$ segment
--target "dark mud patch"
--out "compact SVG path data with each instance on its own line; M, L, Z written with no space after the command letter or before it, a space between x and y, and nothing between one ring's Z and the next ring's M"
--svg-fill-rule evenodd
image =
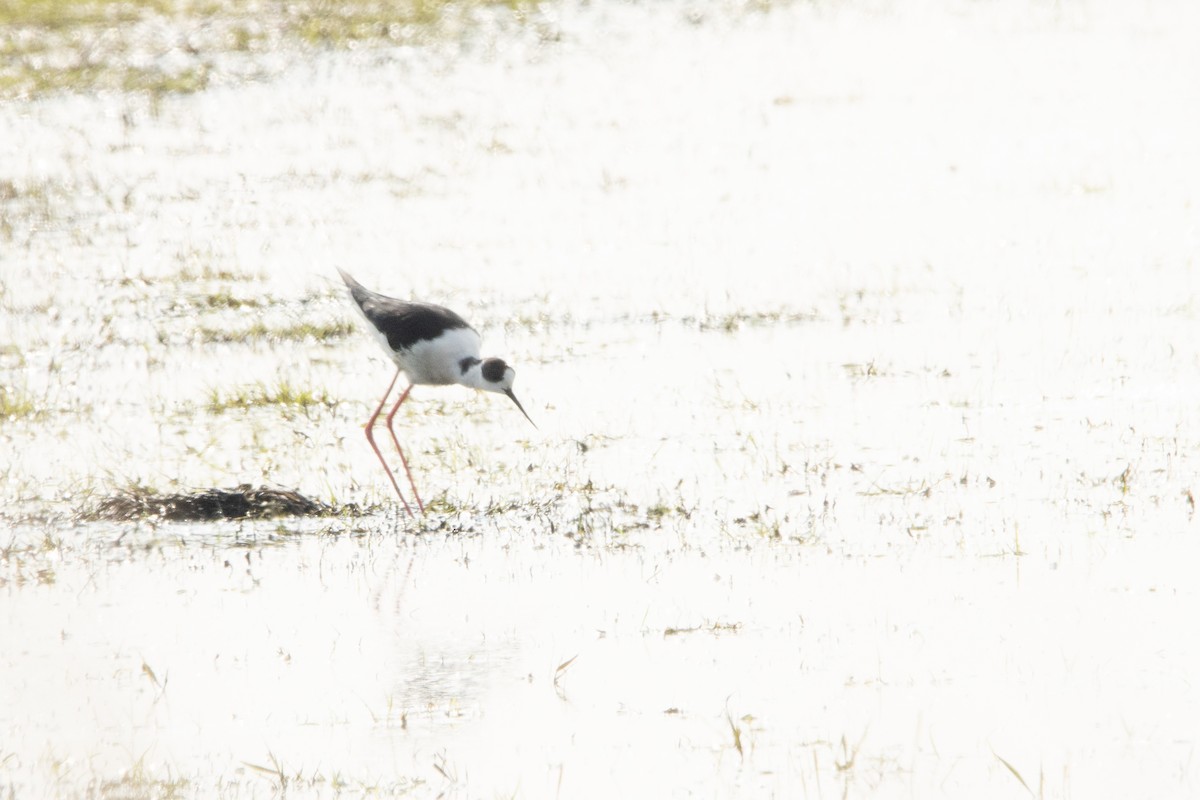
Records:
M89 519L119 521L154 518L170 521L206 521L228 519L255 519L288 516L332 516L343 512L356 513L358 507L338 507L308 498L292 490L264 487L252 487L248 483L232 488L218 488L178 494L160 494L138 490L127 490L103 499L83 516Z

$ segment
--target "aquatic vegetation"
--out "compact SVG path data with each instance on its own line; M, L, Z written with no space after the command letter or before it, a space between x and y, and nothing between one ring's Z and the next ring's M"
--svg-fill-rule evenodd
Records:
M0 424L9 421L33 417L39 413L39 406L31 396L18 388L0 385Z
M231 55L254 56L290 40L313 46L346 46L369 41L399 43L456 36L480 9L504 10L518 20L538 4L532 0L297 0L274 0L249 6L226 0L205 1L189 0L7 0L0 2L0 97L32 97L56 91L84 91L102 89L149 93L156 96L191 93L205 89L222 67L229 68ZM249 61L240 68L251 75L258 69Z
M255 340L286 341L304 341L308 340L323 341L339 339L349 336L355 331L355 324L349 320L320 323L299 322L287 325L271 326L258 320L245 328L232 328L202 327L198 329L200 340L206 343L225 343L248 342Z
M221 413L233 410L247 410L261 407L280 406L292 406L302 408L317 406L333 407L337 401L321 389L316 389L306 386L298 386L287 380L280 380L273 384L259 383L228 392L217 389L210 390L207 410L212 413Z
M91 509L82 515L89 519L126 521L149 517L172 521L210 521L224 519L260 518L284 516L326 516L343 512L325 503L310 499L293 490L269 487L253 487L247 483L230 489L215 488L181 493L159 493L140 486L131 487L102 499Z

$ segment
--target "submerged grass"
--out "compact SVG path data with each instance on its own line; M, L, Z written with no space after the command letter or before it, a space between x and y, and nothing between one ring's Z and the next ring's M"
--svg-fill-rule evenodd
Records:
M38 412L38 406L29 395L11 387L0 386L0 424L6 422L35 416Z
M98 781L92 788L98 789L98 797L106 799L127 798L159 798L170 800L187 796L188 790L192 788L188 780L170 776L162 777L154 775L140 758L133 767L125 771L117 778ZM153 671L143 663L143 667L158 686L157 679L153 678Z
M203 296L199 300L199 304L211 309L225 309L256 308L261 306L265 303L257 298L238 297L230 289L221 289Z
M265 279L267 276L263 269L233 261L216 245L211 243L206 245L193 244L182 246L174 252L174 260L181 266L172 278L179 283L240 283L248 281Z
M0 0L0 98L38 96L49 92L105 89L163 94L196 92L207 87L222 54L266 52L291 39L310 45L343 46L365 41L413 42L455 35L482 8L508 9L517 18L537 4L528 0L275 0L249 5L223 0Z
M327 323L300 323L279 327L272 327L260 322L256 322L244 329L232 330L203 327L198 332L203 343L232 343L256 340L291 341L303 341L310 340L321 341L344 338L352 334L355 329L354 323L347 321Z
M126 521L154 516L169 521L204 521L285 516L328 516L338 512L333 506L308 498L292 490L256 487L244 484L230 489L210 489L187 493L158 493L143 486L134 486L104 499L93 509L83 512L82 516L87 519Z
M218 389L211 390L207 407L211 413L221 413L231 410L241 410L269 406L295 406L303 408L320 405L332 408L337 402L325 392L295 386L286 380L281 380L272 386L261 383L248 387L243 387L230 394L224 394Z
M741 622L726 623L728 622L715 622L704 626L699 625L687 627L669 627L663 630L663 637L667 637L699 632L707 632L717 635L724 633L736 633L740 631L742 627Z
M520 17L522 12L537 7L535 0L359 0L308 0L300 3L288 3L285 7L289 16L288 31L306 42L319 44L345 44L358 41L383 40L398 42L425 39L453 32L454 27L468 21L473 12L487 8L506 9Z

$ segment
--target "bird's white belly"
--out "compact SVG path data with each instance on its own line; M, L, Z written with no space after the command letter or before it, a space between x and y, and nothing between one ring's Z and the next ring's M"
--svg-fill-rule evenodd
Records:
M412 383L437 385L456 383L462 376L461 361L466 358L478 359L481 341L479 335L470 328L449 329L436 339L418 342L408 350L393 354L394 361L401 368Z

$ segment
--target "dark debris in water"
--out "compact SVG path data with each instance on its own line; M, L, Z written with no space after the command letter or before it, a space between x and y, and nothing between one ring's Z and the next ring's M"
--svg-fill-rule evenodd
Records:
M172 521L208 521L226 519L264 518L282 516L329 516L339 512L334 506L310 499L292 490L264 487L253 487L247 483L233 488L218 488L179 494L159 494L136 490L127 490L103 499L88 516L98 519L123 521L151 517Z

